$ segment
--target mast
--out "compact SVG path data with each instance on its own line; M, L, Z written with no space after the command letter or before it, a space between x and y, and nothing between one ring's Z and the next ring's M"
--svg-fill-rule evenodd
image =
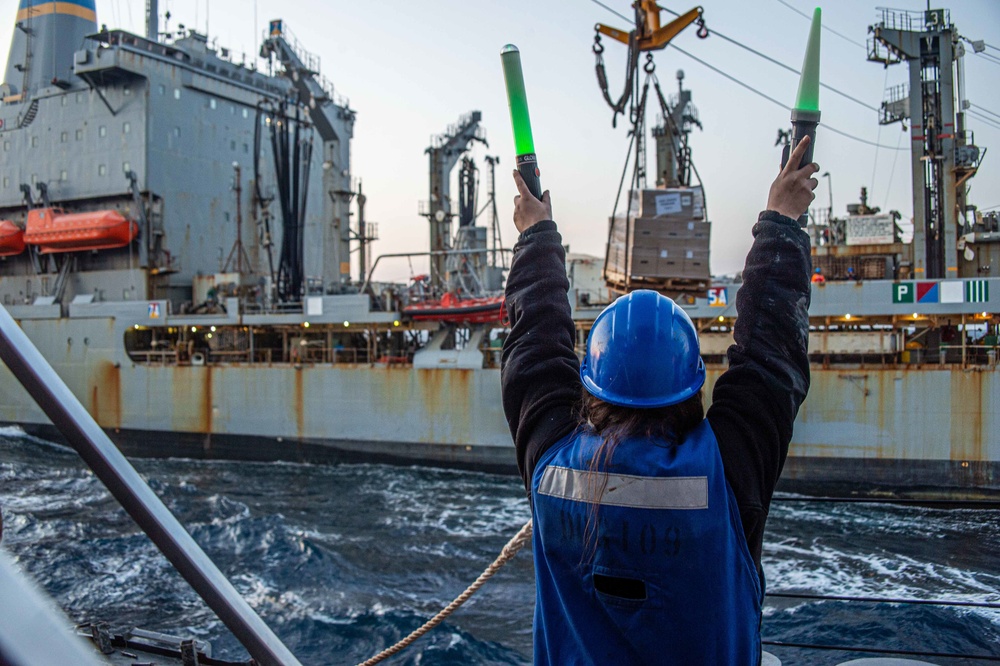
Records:
M958 212L965 209L967 182L977 172L980 155L970 133L964 130L964 111L955 109L955 86L954 67L958 32L950 22L949 11L941 9L913 12L883 9L881 22L869 29L875 37L869 43L868 60L888 66L906 61L909 68L909 88L893 88L879 110L882 125L909 119L910 124L914 230L913 243L914 276L918 279L959 278L959 263L956 250L959 235Z
M158 25L158 0L147 0L146 27L146 37L151 41L158 41L159 28Z

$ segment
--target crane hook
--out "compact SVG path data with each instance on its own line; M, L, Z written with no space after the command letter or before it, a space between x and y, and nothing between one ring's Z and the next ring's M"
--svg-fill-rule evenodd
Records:
M593 51L595 55L600 56L604 52L604 48L601 42L600 35L599 33L595 33L595 38L593 47Z
M703 18L699 18L696 22L699 27L696 33L697 37L701 39L706 39L710 34L708 29Z

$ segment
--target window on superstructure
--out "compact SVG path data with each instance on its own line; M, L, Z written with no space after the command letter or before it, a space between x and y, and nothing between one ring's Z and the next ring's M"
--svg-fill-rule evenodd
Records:
M178 126L174 128L174 134L177 138L178 137L181 135L181 128Z
M3 145L3 149L5 152L9 150L10 148L10 142L8 141L4 141Z
M243 118L248 118L248 116L249 114L247 109L245 108L243 109L242 110L242 114Z
M243 151L246 155L247 154L249 153L249 146L247 143L243 143Z
M126 121L123 124L122 130L124 134L129 134L130 132L130 123Z
M4 176L6 177L3 177L3 188L6 189L10 186L10 181L9 177Z
M232 151L235 151L236 149L236 144L235 140L231 140L230 143L230 147Z
M131 170L131 167L130 162L126 161L125 163L124 161L122 167L123 173L127 175Z
M79 141L83 139L83 130L81 129L77 129L75 135L76 140Z
M61 106L66 106L67 104L67 95L62 95L61 98Z
M98 167L98 175L101 176L105 176L107 172L107 170L106 165L102 164L101 163Z
M66 131L62 131L60 137L60 143L64 143L68 142L68 132Z
M68 180L68 174L67 170L61 170L59 180L64 182Z
M32 136L31 139L31 147L37 147L38 145L38 137L36 136Z
M213 98L209 98L208 103L208 108L212 109L216 109L217 103L216 105L216 100Z
M180 90L176 88L174 90L174 98L176 99L180 99Z
M38 179L37 174L32 174L31 177L31 184L33 185L37 184Z
M130 96L131 94L131 89L127 86L123 88L123 95L126 96Z
M231 115L235 115L236 111L236 109L235 105L231 105L230 108Z
M158 87L159 93L161 96L166 94L166 87L164 84L160 84Z
M107 133L107 129L106 126L100 125L102 126L99 126L98 134L99 132L99 137L105 137Z

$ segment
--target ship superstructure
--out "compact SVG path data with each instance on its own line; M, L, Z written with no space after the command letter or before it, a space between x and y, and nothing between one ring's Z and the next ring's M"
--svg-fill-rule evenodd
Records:
M429 199L419 206L430 227L430 249L370 260L376 230L364 217L365 198L349 170L354 111L320 72L320 61L303 48L280 21L271 22L262 50L272 69L266 72L244 65L196 31L161 33L153 2L146 36L98 28L92 2L44 3L22 0L0 110L0 299L78 397L121 447L135 454L297 459L384 458L513 470L514 458L500 399L502 251L489 247L489 230L477 225L476 173L467 148L485 140L478 111L464 116L429 147ZM797 424L784 479L813 490L828 482L859 490L944 488L943 493L967 496L1000 491L999 389L996 353L1000 306L995 219L966 208L963 189L979 164L971 137L928 140L926 133L911 136L920 156L943 157L936 171L914 158L930 208L956 206L954 217L929 212L920 220L923 240L910 241L865 201L848 218L816 218L814 260L829 277L812 291L812 387ZM740 280L699 277L666 284L699 327L711 385L724 370ZM923 60L936 48L939 78L921 80L915 89L939 100L934 123L950 123L942 72L954 65L952 25L926 17L889 13L873 33L902 52L916 31ZM698 124L689 89L680 88L675 99L663 102L664 125L655 131L659 194L693 193L687 131ZM613 295L602 259L573 256L567 268L574 282L569 295L581 348L592 321ZM0 420L51 435L44 416L4 369L0 369ZM429 254L431 273L402 286L372 280L379 261ZM458 165L458 206L451 202L452 172ZM358 248L364 258L351 276L351 251ZM660 216L654 187L649 226ZM937 275L929 253L943 252ZM906 107L927 112L924 98ZM901 106L891 95L884 113ZM921 77L934 69L921 60Z
M229 51L212 47L206 36L188 29L161 39L154 21L145 37L115 30L97 30L92 2L43 4L22 0L6 80L2 102L4 176L0 186L0 217L26 229L26 252L6 256L0 277L0 298L6 304L60 305L60 315L67 314L69 304L156 300L169 302L173 311L204 306L207 289L227 285L232 294L253 288L263 304L301 302L303 295L336 292L349 278L350 207L352 195L349 146L355 114L328 82L311 72L319 64L275 21L262 50L280 64L285 75L274 77L232 61ZM111 249L66 240L55 257L30 239L30 210L52 205L74 213L101 210L119 211L139 226L136 240ZM222 259L239 236L260 241L246 243L249 265L243 275L226 271ZM53 69L36 55L54 53L65 67ZM60 270L68 276L55 290ZM235 187L244 194L238 201L232 194Z

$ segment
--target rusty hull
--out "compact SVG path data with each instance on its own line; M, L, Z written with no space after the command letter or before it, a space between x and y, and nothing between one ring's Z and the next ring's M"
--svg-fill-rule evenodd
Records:
M459 370L357 365L265 365L149 366L120 361L110 345L115 338L106 319L72 323L74 336L67 336L63 322L23 323L79 398L120 444L136 455L174 455L258 459L327 459L341 454L357 459L399 460L514 470L511 440L501 408L499 370ZM1000 377L995 367L913 366L887 367L813 366L811 391L799 414L783 479L786 485L815 490L831 483L846 486L842 491L941 487L960 494L1000 492ZM0 421L29 425L46 423L41 413L20 387L0 399ZM709 388L725 368L715 365L709 368ZM0 371L0 386L15 384L5 368Z

